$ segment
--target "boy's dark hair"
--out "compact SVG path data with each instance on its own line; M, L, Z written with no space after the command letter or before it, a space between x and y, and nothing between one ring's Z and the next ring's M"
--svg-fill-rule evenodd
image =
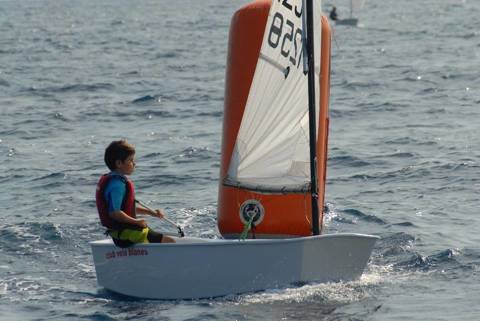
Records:
M124 161L130 156L135 154L135 147L124 139L116 141L112 141L106 149L105 152L104 159L107 166L113 172L116 168L116 164L115 164L117 160Z

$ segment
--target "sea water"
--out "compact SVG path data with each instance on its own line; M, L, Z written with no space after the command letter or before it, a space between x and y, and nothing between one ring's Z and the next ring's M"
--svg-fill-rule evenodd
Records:
M480 177L480 2L472 0L368 1L359 15L360 25L356 28L333 25L330 129L326 224L326 233L351 232L380 235L363 277L354 283L314 284L207 300L181 301L138 300L116 295L97 286L89 241L104 238L95 210L94 193L98 176L107 170L103 163L103 150L110 141L124 137L137 146L137 166L134 176L139 198L151 206L165 208L171 218L184 227L186 235L211 238L220 237L216 228L216 209L221 140L225 70L229 25L232 14L248 1L194 0L169 1L157 0L20 0L0 2L0 321L11 320L473 320L480 320L480 226L479 205ZM325 13L335 3L340 17L348 15L348 0L323 2ZM170 226L150 220L157 229L168 230Z

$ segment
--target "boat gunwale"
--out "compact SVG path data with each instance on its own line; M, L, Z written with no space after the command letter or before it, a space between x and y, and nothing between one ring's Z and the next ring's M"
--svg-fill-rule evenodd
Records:
M299 243L311 240L335 238L341 237L342 238L353 237L379 240L380 236L357 233L337 233L335 234L328 234L313 236L309 236L292 238L260 239L248 239L244 240L234 239L210 239L193 237L194 240L188 242L166 243L138 243L133 246L140 246L153 248L158 247L167 247L190 246L206 246L204 245L213 246L238 245L263 245L278 244ZM115 246L111 239L105 239L89 242L92 247L108 247Z

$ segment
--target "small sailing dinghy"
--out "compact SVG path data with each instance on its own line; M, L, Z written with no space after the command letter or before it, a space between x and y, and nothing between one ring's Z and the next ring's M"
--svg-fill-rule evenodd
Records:
M340 25L357 26L359 20L356 16L361 9L362 9L364 5L366 0L350 0L350 14L348 18L342 19L337 19L336 21L336 25Z
M239 10L232 19L227 67L224 131L220 180L218 214L219 229L224 239L207 239L191 237L178 237L175 244L138 244L126 249L117 248L110 239L91 242L98 284L106 289L132 297L159 299L197 299L252 292L310 282L349 281L360 277L370 257L377 236L357 234L341 234L321 235L325 184L329 71L330 30L327 19L321 17L321 0L272 1L257 0Z

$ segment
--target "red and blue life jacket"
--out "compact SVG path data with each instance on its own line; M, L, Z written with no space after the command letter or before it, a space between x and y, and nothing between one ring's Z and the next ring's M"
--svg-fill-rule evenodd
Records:
M118 229L120 224L122 223L118 222L110 217L108 209L108 204L106 200L104 195L105 189L107 185L110 180L114 175L108 174L103 174L97 184L96 193L96 203L99 216L102 225L109 229ZM122 176L118 176L124 180L126 187L126 194L122 203L121 210L131 217L136 219L135 208L135 194L133 182L127 178Z

